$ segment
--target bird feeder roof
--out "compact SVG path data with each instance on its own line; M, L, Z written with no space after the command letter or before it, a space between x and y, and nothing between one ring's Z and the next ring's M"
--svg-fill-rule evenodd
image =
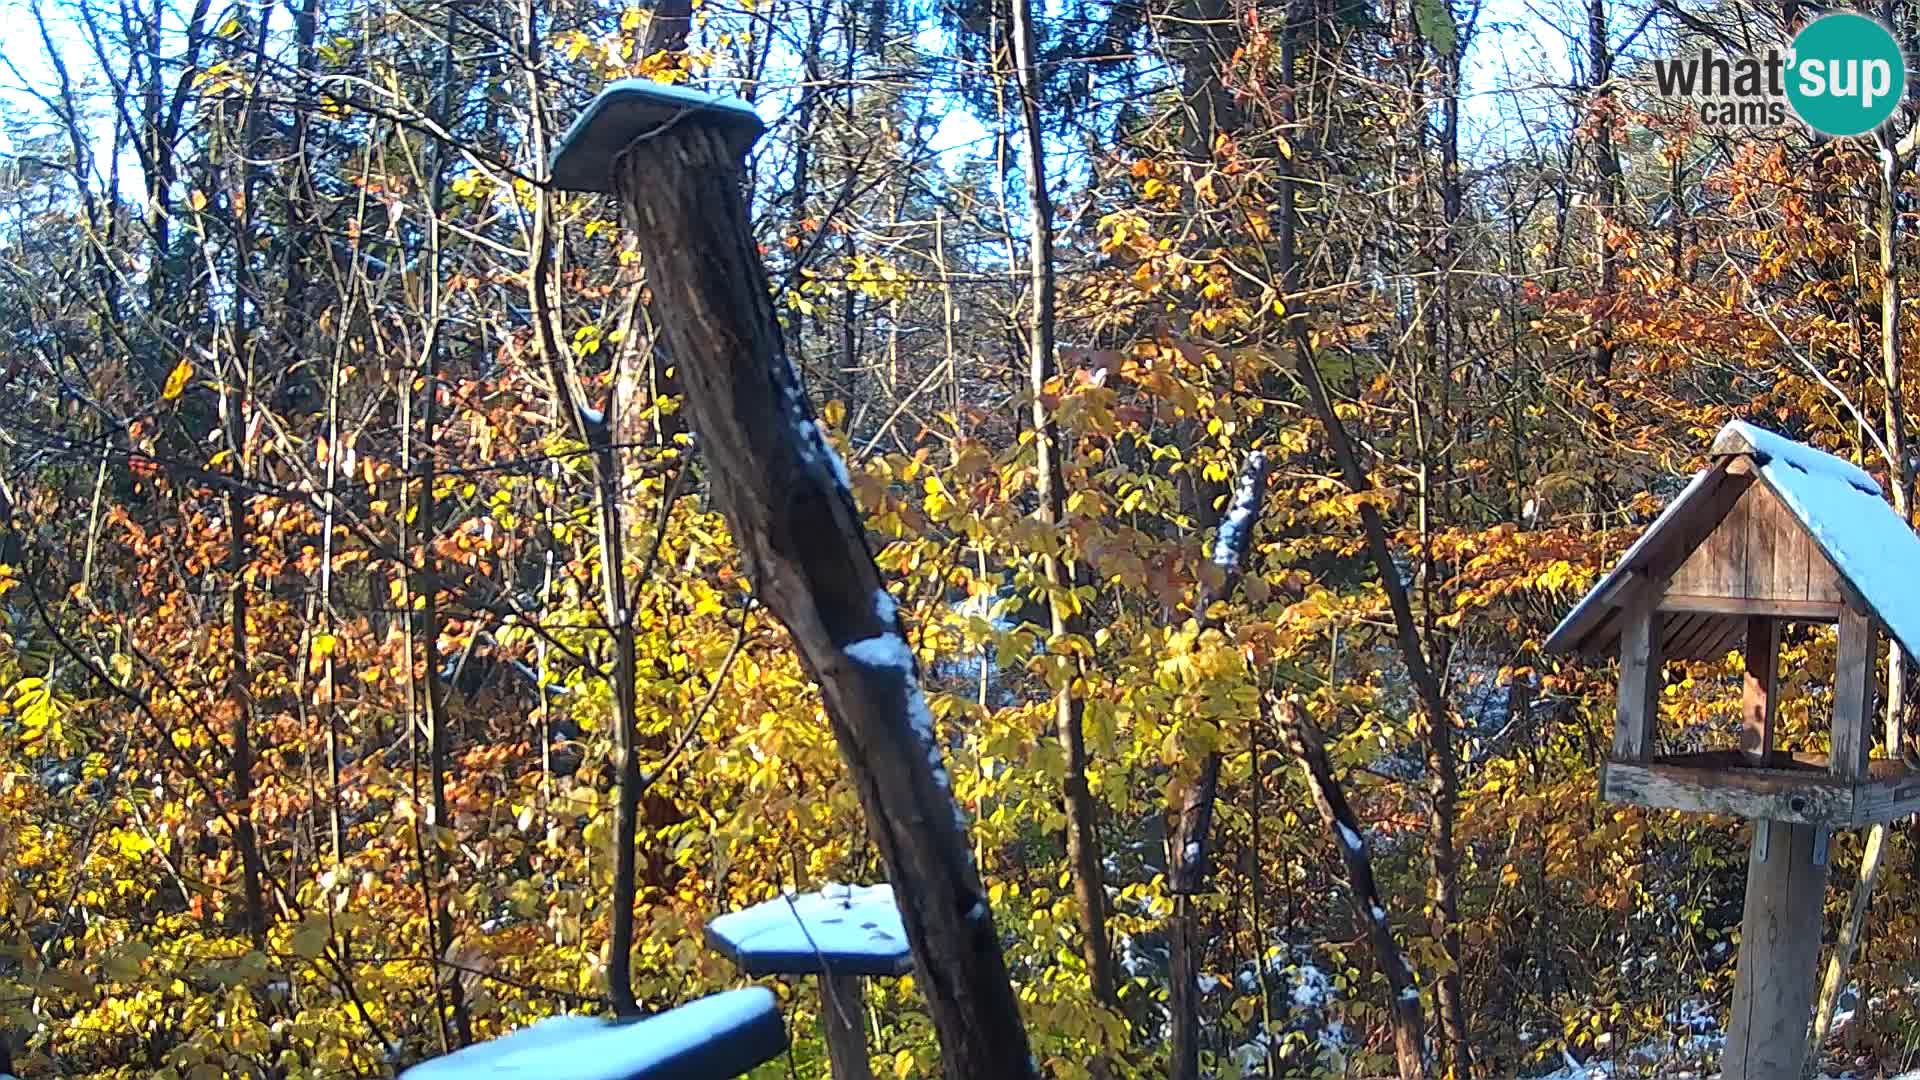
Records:
M593 99L560 140L551 157L551 183L556 189L611 193L613 160L635 141L691 119L716 125L733 135L742 152L765 131L764 123L749 103L734 97L722 96L642 78L629 78L610 83Z
M515 1032L424 1063L404 1072L402 1080L466 1080L482 1076L508 1080L673 1080L740 1075L786 1051L787 1038L774 995L766 988L754 987L712 995L650 1017L625 1022L575 1015L552 1017Z
M828 884L817 892L779 897L714 919L705 930L710 943L750 975L801 975L810 974L896 976L910 972L912 963L906 934L890 884L862 886Z
M1666 588L1667 579L1730 521L1749 486L1812 546L1810 576L1830 578L1839 590L1834 603L1851 603L1871 617L1912 656L1920 645L1920 536L1893 510L1877 480L1856 465L1751 424L1737 420L1723 427L1712 444L1710 466L1697 475L1628 550L1618 564L1572 610L1545 641L1546 652L1600 654L1618 643L1621 610L1635 588ZM1746 622L1740 611L1695 613L1690 620L1670 619L1664 656L1706 656L1730 646ZM1741 566L1774 557L1774 550L1800 541L1799 536L1755 533L1732 537L1722 559ZM1820 622L1817 605L1809 603L1806 618Z

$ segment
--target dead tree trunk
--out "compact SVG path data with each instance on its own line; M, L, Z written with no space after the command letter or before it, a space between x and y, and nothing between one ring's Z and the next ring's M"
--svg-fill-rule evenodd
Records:
M1390 998L1388 1008L1394 1037L1396 1061L1400 1080L1423 1080L1432 1074L1426 1052L1419 990L1394 938L1389 918L1377 888L1363 831L1344 794L1318 729L1294 700L1278 701L1276 715L1283 740L1300 761L1304 776L1323 823L1340 853L1356 917L1365 929L1369 945L1387 981Z
M695 119L670 124L630 145L613 163L613 186L651 274L653 312L682 377L689 418L708 466L715 500L726 515L758 596L791 633L803 664L821 688L827 715L858 792L870 832L885 861L941 1045L945 1075L956 1080L1017 1080L1035 1072L984 889L968 849L966 833L897 610L872 559L841 461L823 436L781 337L769 286L740 194L741 148L723 129Z
M1171 1035L1170 1080L1199 1080L1198 1044L1199 1032L1195 958L1197 926L1191 896L1201 890L1208 871L1208 843L1221 764L1221 753L1216 749L1205 756L1195 776L1177 790L1169 813L1168 882L1175 901L1169 937L1170 963L1169 1003ZM1222 623L1213 608L1230 598L1250 551L1252 534L1262 508L1269 467L1267 456L1257 451L1249 455L1238 477L1230 510L1218 534L1211 562L1217 572L1202 588L1194 611L1200 629L1218 629Z

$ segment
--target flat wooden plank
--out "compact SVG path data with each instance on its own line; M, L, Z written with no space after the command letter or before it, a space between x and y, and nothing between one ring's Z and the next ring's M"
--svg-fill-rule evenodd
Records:
M1845 599L1844 585L1841 577L1831 561L1809 536L1806 541L1808 553L1806 558L1808 579L1807 594L1809 600L1842 603Z
M1617 643L1621 613L1620 608L1608 608L1590 634L1582 639L1578 647L1579 654L1595 661L1604 661L1617 647Z
M1668 576L1721 525L1729 511L1753 484L1755 477L1750 474L1728 474L1722 466L1718 482L1712 482L1699 502L1697 511L1691 511L1681 520L1676 522L1671 545L1662 551L1664 565L1650 564L1650 572L1664 571Z
M1703 656L1709 659L1716 659L1733 650L1745 634L1746 626L1745 620L1733 618L1721 620L1721 630L1719 636L1703 649Z
M1792 562L1792 535L1803 532L1776 496L1765 485L1754 484L1740 500L1746 511L1747 526L1744 595L1750 598L1762 598L1800 600L1805 598L1805 570ZM1783 553L1789 557L1783 566L1780 558Z
M1779 647L1779 624L1775 619L1751 616L1747 621L1745 635L1741 750L1748 760L1758 764L1765 764L1772 751L1777 697L1776 682Z
M1683 651L1669 655L1668 659L1680 657L1700 659L1709 657L1712 644L1722 637L1732 619L1719 616L1697 616L1697 621L1681 646Z
M1707 769L1774 772L1785 776L1804 776L1826 784L1839 784L1831 775L1828 755L1816 752L1784 750L1776 747L1771 763L1765 770L1756 770L1737 749L1706 750L1653 756L1646 759L1649 763ZM1880 776L1879 768L1885 763L1877 761L1872 763L1875 769L1874 776Z
M1550 654L1576 652L1599 658L1614 650L1618 633L1617 615L1627 596L1645 581L1666 582L1725 515L1727 508L1754 482L1752 476L1728 476L1724 458L1699 474L1591 592L1587 594L1551 633L1542 648Z
M1684 812L1782 820L1838 828L1851 828L1854 819L1855 793L1852 785L1816 771L1795 773L1774 769L1700 767L1648 761L1609 761L1602 769L1602 797L1608 801Z
M1662 682L1662 663L1660 634L1661 614L1654 609L1655 598L1651 588L1638 590L1631 594L1623 618L1620 639L1620 677L1616 706L1616 725L1613 757L1618 760L1638 760L1650 753Z
M1747 544L1747 527L1752 504L1750 484L1747 492L1734 503L1718 527L1711 532L1698 550L1707 556L1705 586L1700 591L1707 595L1746 598Z
M1792 621L1819 622L1837 622L1841 605L1837 597L1817 600L1786 600L1767 598L1737 598L1690 594L1671 589L1661 597L1660 610L1671 613L1710 613L1733 616L1759 615Z
M1815 826L1774 821L1755 821L1754 830L1769 830L1764 841L1757 836L1751 845L1741 944L1727 1042L1721 1065L1725 1080L1776 1080L1803 1076L1821 941L1822 913L1827 867L1814 862Z
M1834 691L1834 712L1831 733L1831 769L1837 777L1852 779L1866 776L1872 736L1872 715L1874 700L1875 647L1876 629L1871 618L1850 606L1843 606L1839 622Z
M1719 601L1723 610L1737 600L1777 602L1778 610L1758 612L1784 616L1796 614L1796 605L1804 603L1837 603L1842 597L1837 572L1810 535L1769 485L1734 475L1726 483L1740 492L1715 529L1700 536L1670 577L1669 592ZM1818 606L1807 613L1813 617L1834 617Z
M1819 553L1812 539L1796 519L1790 517L1790 523L1774 552L1774 578L1781 598L1816 599L1809 586L1810 574L1816 561L1824 563L1824 556ZM1779 505L1778 497L1774 496L1775 505Z
M1896 775L1880 778L1881 765L1898 766L1897 762L1873 761L1875 779L1858 787L1853 818L1855 828L1888 823L1920 813L1920 774L1899 768Z
M1684 644L1700 627L1708 617L1694 614L1685 614L1675 618L1664 618L1661 629L1661 642L1662 656L1667 659L1685 658Z

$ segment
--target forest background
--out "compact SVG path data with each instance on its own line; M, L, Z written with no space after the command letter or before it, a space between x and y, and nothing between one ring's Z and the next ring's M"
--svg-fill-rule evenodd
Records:
M630 694L642 780L634 993L655 1009L743 981L700 937L707 918L790 890L883 876L829 728L784 630L756 605L684 424L639 260L609 200L544 188L553 138L607 80L637 75L741 96L768 122L745 188L786 331L907 622L1037 1060L1049 1075L1363 1076L1408 1069L1407 1044L1454 1078L1696 1068L1712 1058L1731 988L1745 856L1743 825L1601 804L1595 774L1611 740L1611 666L1543 658L1544 635L1696 468L1716 427L1741 416L1864 464L1911 515L1905 266L1915 247L1911 98L1884 137L1826 141L1800 128L1713 131L1651 89L1651 58L1780 42L1815 10L1801 1L1587 0L665 0L657 7L499 0L14 0L0 38L0 1048L21 1076L372 1076L606 995L617 721ZM1840 977L1828 1067L1883 1076L1920 1053L1916 835L1900 825ZM1738 722L1738 658L1671 665L1660 709L1666 746L1731 745ZM875 981L867 1017L883 1075L938 1075L938 1050L913 978ZM1231 482L1254 449L1266 455L1265 507L1234 593L1199 611ZM1782 741L1819 750L1831 691L1832 632L1788 635ZM605 544L598 473L566 414L573 389L611 407L619 546ZM816 996L783 987L795 1051L767 1075L824 1075ZM1841 939L1864 837L1835 839L1828 941ZM1166 857L1208 768L1219 772L1198 857ZM605 550L620 550L630 604L603 603ZM1903 658L1886 656L1886 708L1905 710ZM1920 13L1896 3L1873 12L1912 42ZM623 634L636 649L630 688L614 672Z

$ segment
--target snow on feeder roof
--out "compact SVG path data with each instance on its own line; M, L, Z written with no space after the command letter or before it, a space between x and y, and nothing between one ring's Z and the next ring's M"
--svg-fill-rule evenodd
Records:
M403 1073L403 1080L617 1080L722 1080L740 1075L786 1051L787 1038L773 993L757 987L715 994L663 1013L629 1022L574 1015L552 1017L510 1034L421 1064Z
M890 884L855 886L829 883L817 892L776 898L714 919L705 930L710 943L750 975L835 975L899 976L911 971L912 963L904 927Z
M712 94L642 78L628 78L611 83L594 98L559 141L551 160L551 184L557 189L611 193L614 159L636 140L690 118L717 125L732 135L742 151L765 131L764 123L749 104L735 97Z
M1920 644L1920 539L1889 505L1873 476L1849 462L1742 421L1731 422L1719 432L1711 447L1712 465L1697 475L1630 548L1618 564L1561 622L1544 644L1548 653L1604 654L1618 641L1625 602L1642 582L1666 583L1666 608L1688 617L1668 620L1662 643L1666 659L1721 656L1739 640L1747 612L1731 608L1768 606L1768 614L1805 621L1835 621L1843 601L1860 605L1913 656Z

